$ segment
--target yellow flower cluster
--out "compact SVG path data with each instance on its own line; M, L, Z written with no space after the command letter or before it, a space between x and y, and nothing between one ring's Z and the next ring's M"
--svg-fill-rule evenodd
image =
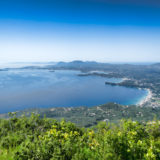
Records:
M47 132L46 133L45 137L44 135L43 138L40 136L39 135L39 139L44 139L48 137L53 137L60 140L61 142L64 141L75 138L76 137L80 135L78 131L67 131L66 127L64 126L60 126L62 127L58 130L57 128L59 128L55 125L53 125L52 128L53 129L51 129ZM62 120L61 125L64 125L64 123Z

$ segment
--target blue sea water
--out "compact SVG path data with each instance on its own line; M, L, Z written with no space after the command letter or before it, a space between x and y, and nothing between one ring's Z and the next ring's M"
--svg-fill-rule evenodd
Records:
M0 113L9 112L28 108L43 107L62 107L93 106L104 104L109 102L113 102L125 105L136 104L141 99L148 94L146 90L140 90L136 88L128 88L120 86L115 86L105 85L105 81L114 82L120 82L121 79L110 78L106 78L97 76L78 76L79 72L80 71L58 70L52 73L48 70L32 69L11 69L7 71L0 71Z

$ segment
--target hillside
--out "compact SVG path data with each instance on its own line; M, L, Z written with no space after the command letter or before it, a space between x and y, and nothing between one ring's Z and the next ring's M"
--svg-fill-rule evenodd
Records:
M158 119L160 119L160 109L159 107L153 108L155 107L149 107L129 106L124 106L117 104L112 103L108 103L108 104L93 107L87 108L89 107L67 107L47 108L41 108L29 109L22 111L17 112L17 116L21 116L21 115L25 114L30 117L31 113L41 114L40 115L40 117L44 118L44 114L47 118L53 118L59 120L63 118L67 121L70 121L77 124L78 126L87 127L93 126L97 124L100 121L113 122L117 122L121 119L123 118L128 119L128 118L142 122L145 121L152 120L156 117ZM0 114L0 118L8 118L8 114Z

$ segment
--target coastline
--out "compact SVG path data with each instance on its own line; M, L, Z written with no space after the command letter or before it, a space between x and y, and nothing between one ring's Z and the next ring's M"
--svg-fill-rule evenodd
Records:
M149 101L152 97L152 91L150 89L146 89L148 92L147 96L146 96L140 100L137 104L137 105L142 106Z

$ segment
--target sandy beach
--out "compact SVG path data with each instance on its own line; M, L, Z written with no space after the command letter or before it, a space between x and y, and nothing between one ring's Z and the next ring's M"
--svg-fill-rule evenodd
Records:
M148 95L140 101L137 105L138 105L142 106L152 98L152 91L149 89L147 89L148 93Z

